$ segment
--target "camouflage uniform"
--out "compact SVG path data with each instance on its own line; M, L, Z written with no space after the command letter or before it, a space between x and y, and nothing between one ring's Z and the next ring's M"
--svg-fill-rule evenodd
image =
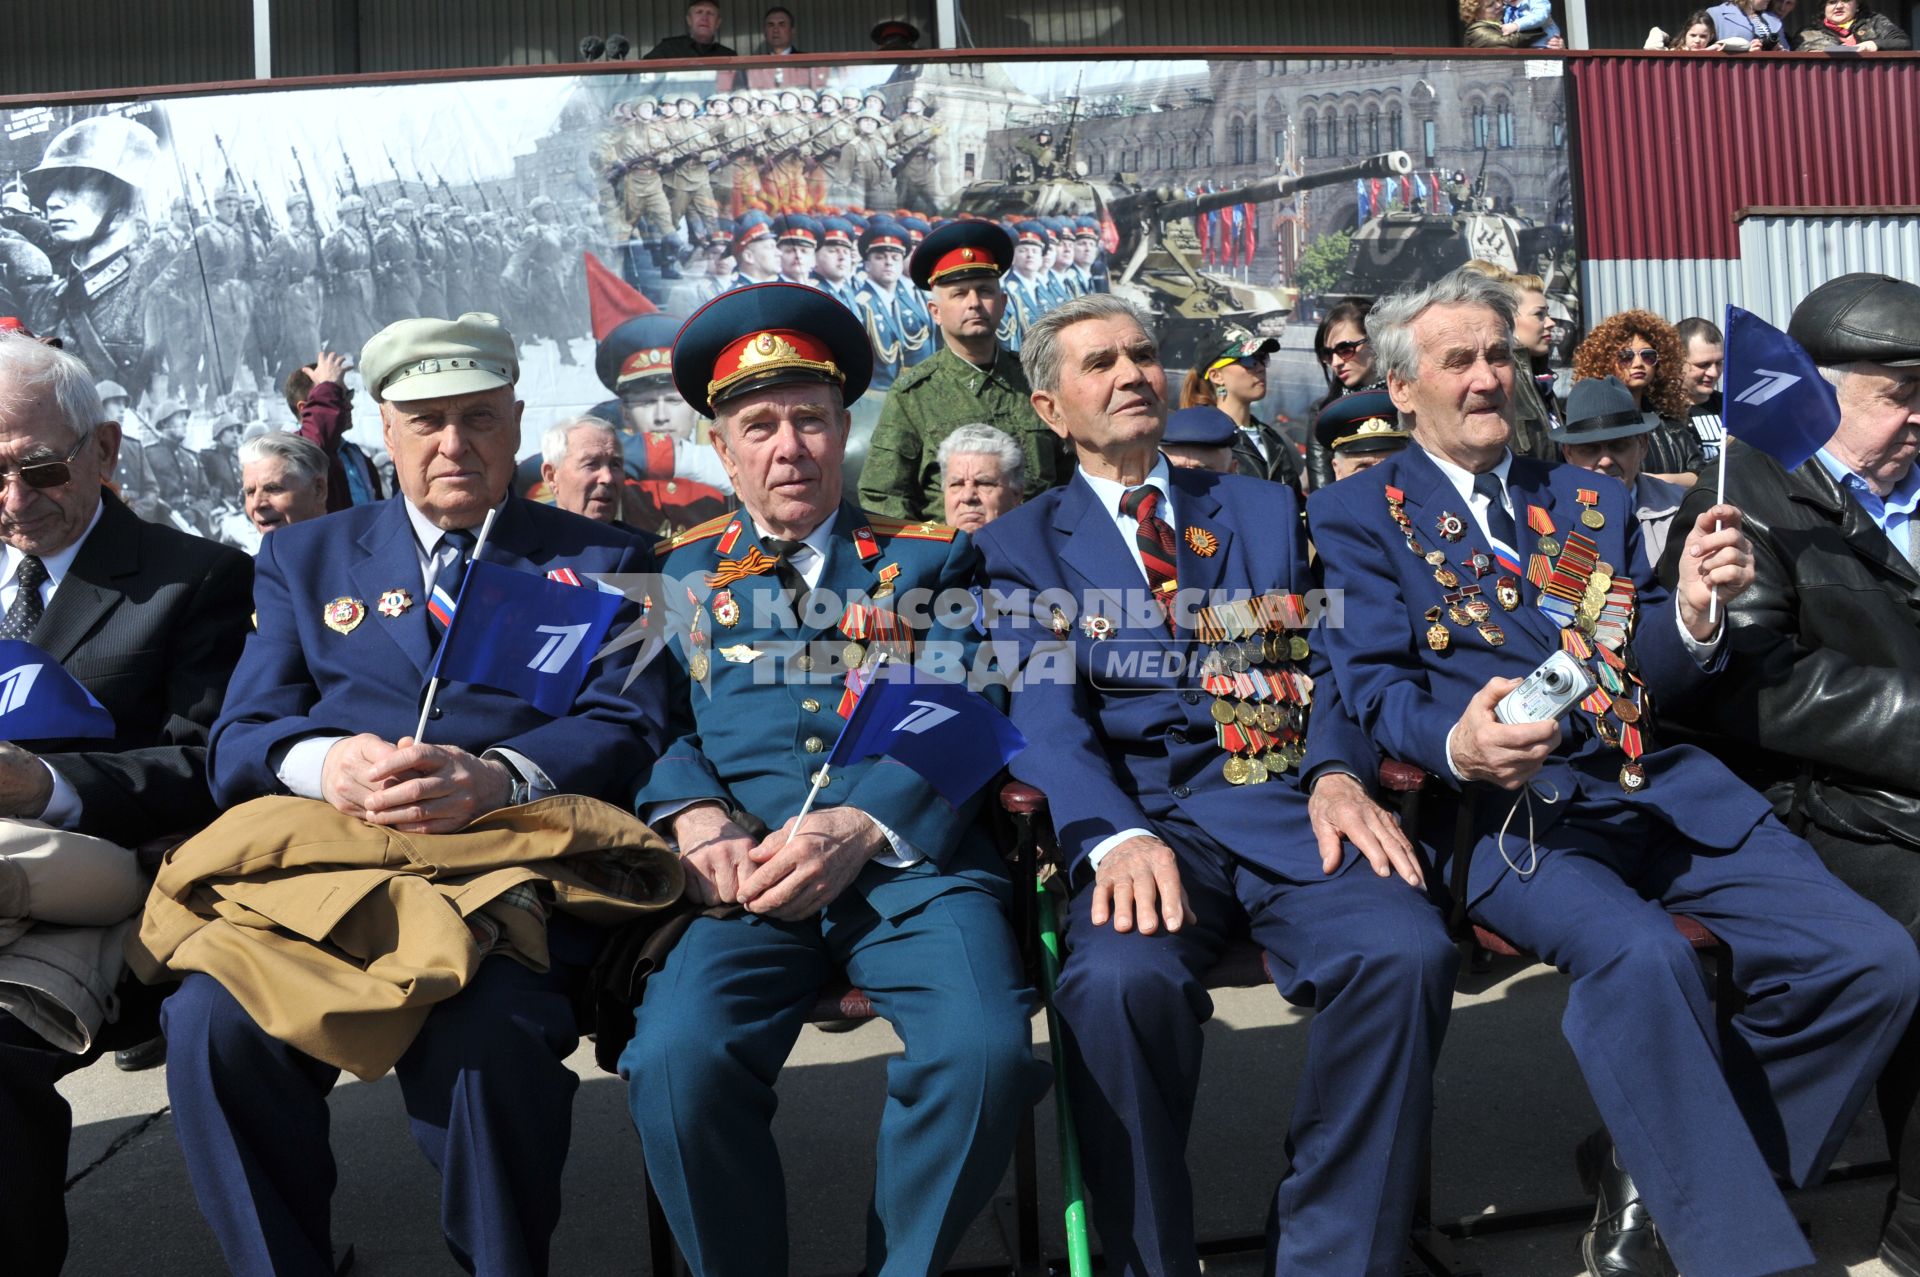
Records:
M1058 441L1031 406L1029 385L1018 358L1004 348L997 350L992 368L984 372L944 347L929 360L906 370L895 380L884 402L859 484L860 508L902 519L945 520L943 488L937 457L940 445L953 431L967 424L984 423L1002 430L1020 446L1025 456L1024 495L1029 500L1062 480Z

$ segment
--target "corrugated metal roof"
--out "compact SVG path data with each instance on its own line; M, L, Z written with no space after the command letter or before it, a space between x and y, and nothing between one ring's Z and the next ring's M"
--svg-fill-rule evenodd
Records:
M1571 60L1579 121L1579 190L1586 253L1591 259L1733 259L1740 253L1734 213L1751 206L1876 206L1920 204L1920 60L1902 58L1841 63L1827 59L1670 56ZM1790 127L1795 122L1825 122L1825 129Z

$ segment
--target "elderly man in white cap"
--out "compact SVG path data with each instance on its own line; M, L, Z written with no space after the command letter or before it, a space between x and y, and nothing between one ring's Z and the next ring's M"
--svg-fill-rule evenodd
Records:
M453 595L486 516L499 512L481 555L487 562L566 581L652 570L650 551L628 532L534 504L510 493L521 419L514 340L492 315L469 313L456 320L404 319L372 337L359 362L395 466L399 497L285 528L265 538L256 560L256 624L214 729L209 781L222 808L275 794L311 799L316 827L343 815L401 836L453 833L495 810L551 794L587 795L626 806L662 744L663 699L652 676L611 659L592 666L568 713L555 717L508 693L462 682L443 686L422 737L412 739L443 623L429 596ZM486 906L501 935L482 937L459 991L429 1006L395 1067L417 1144L443 1176L442 1228L454 1257L471 1272L544 1273L560 1195L576 1078L564 1062L578 1041L569 993L599 944L542 886ZM297 1047L283 1037L305 1008L265 1006L245 974L162 949L151 926L141 933L135 967L192 971L164 1009L174 1119L198 1200L235 1272L330 1273L329 1201L335 1180L326 1104L351 1014L321 1020ZM544 966L510 957L529 927L544 932Z

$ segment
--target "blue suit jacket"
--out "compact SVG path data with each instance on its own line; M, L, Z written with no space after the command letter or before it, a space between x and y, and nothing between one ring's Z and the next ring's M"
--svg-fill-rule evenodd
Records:
M838 600L831 610L814 606L801 618L790 618L772 574L745 577L727 587L740 613L729 627L711 611L718 590L705 582L724 558L740 559L753 544L753 524L744 514L713 520L675 539L662 562L675 619L671 626L672 740L636 800L643 816L649 806L714 798L777 829L797 812L845 721L837 714L846 672L834 657L848 640L838 627L846 603L893 586L876 601L881 607L898 607L918 591L957 591L961 601L976 580L979 556L964 532L873 516L844 504L837 513L828 552L809 601ZM979 797L954 809L913 769L882 755L831 769L815 807L850 806L871 814L927 858L907 869L868 865L852 887L880 914L894 918L955 887L955 874L997 892L1005 890L1005 873L984 831L976 827ZM956 610L931 609L931 624L917 628L918 657L924 664L934 644L970 666L979 639ZM710 669L706 687L691 683L685 637L688 591L702 607ZM863 557L854 533L871 528L879 553ZM735 522L742 527L728 555L719 550ZM945 678L964 678L965 668L928 667ZM812 669L797 669L795 657L810 652ZM745 659L728 659L726 647Z
M1426 548L1445 548L1464 585L1474 577L1460 562L1484 541L1456 489L1420 447L1412 446L1372 469L1319 490L1309 501L1309 522L1330 590L1343 591L1344 623L1328 636L1336 678L1362 729L1389 756L1417 764L1446 783L1454 783L1444 744L1472 696L1493 677L1522 678L1560 647L1560 626L1537 606L1539 591L1521 575L1521 604L1514 612L1493 611L1507 641L1496 649L1474 630L1450 625L1451 645L1441 653L1428 647L1426 614L1446 593L1425 561L1411 552L1390 514L1385 489L1391 485L1405 492L1405 512ZM1645 554L1629 488L1615 480L1582 469L1515 457L1508 475L1522 557L1534 553L1540 536L1528 524L1529 506L1545 510L1559 539L1579 530L1597 542L1601 559L1630 574L1637 588L1637 622L1628 648L1658 712L1700 691L1725 660L1721 650L1704 669L1681 640L1673 598L1657 580ZM1621 801L1653 811L1691 840L1711 848L1734 848L1770 808L1713 756L1691 745L1661 745L1656 723L1641 760L1650 780L1639 792L1627 793L1618 782L1625 755L1597 738L1589 715L1577 709L1562 721L1563 741L1534 781L1535 791L1561 800L1533 803L1536 830L1548 828L1582 800ZM1516 796L1478 782L1470 787L1490 797L1480 803L1480 823L1500 824ZM1604 524L1598 531L1580 525L1579 489L1595 491ZM1497 880L1501 858L1489 855L1475 863L1476 895ZM1458 515L1469 528L1463 540L1449 543L1436 530L1445 513Z
M415 540L403 501L397 497L280 529L265 538L255 562L256 631L248 638L212 734L210 775L221 806L284 791L267 760L276 745L311 734L372 732L389 741L414 732L433 654ZM632 658L624 653L594 665L568 716L554 719L509 693L456 682L442 684L425 739L477 752L497 746L516 750L540 766L559 789L625 804L661 748L666 715L664 678L658 661L623 690ZM510 496L483 551L487 562L541 574L566 566L581 574L652 572L648 543L625 531ZM345 635L326 626L322 615L330 600L360 600L366 615ZM383 592L406 589L413 604L396 618L377 611ZM614 622L615 635L635 619L638 607L628 603Z
M1307 759L1297 772L1262 785L1236 787L1225 780L1209 696L1198 687L1197 660L1208 650L1188 632L1173 636L1155 614L1127 616L1120 598L1144 596L1145 582L1120 530L1079 475L982 528L977 539L986 558L992 605L1020 592L1038 602L995 621L995 644L1017 644L1024 676L1014 697L1013 719L1032 744L1011 766L1016 776L1046 791L1062 852L1076 876L1090 873L1084 857L1100 841L1129 827L1155 828L1176 810L1236 855L1303 884L1325 879L1298 779L1332 763L1370 783L1378 756L1341 707L1333 678L1326 677L1320 630L1308 635L1316 649ZM1177 568L1179 586L1242 599L1274 591L1307 594L1312 588L1295 494L1281 484L1173 467L1170 472L1176 518L1182 529ZM1093 613L1117 620L1113 637L1095 640L1082 631L1079 619ZM1198 555L1186 536L1189 528L1210 534L1218 546L1211 555ZM1051 629L1051 607L1059 602L1073 626L1063 639ZM1141 658L1131 670L1116 667L1137 653Z

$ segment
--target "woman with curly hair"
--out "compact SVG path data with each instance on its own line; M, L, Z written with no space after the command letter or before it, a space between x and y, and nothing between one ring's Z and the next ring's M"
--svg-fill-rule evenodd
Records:
M1643 473L1685 487L1692 486L1705 460L1697 435L1688 423L1691 405L1683 383L1684 351L1675 328L1651 311L1635 309L1614 314L1596 325L1574 353L1574 381L1616 376L1633 392L1641 412L1657 413L1662 422L1650 436Z

